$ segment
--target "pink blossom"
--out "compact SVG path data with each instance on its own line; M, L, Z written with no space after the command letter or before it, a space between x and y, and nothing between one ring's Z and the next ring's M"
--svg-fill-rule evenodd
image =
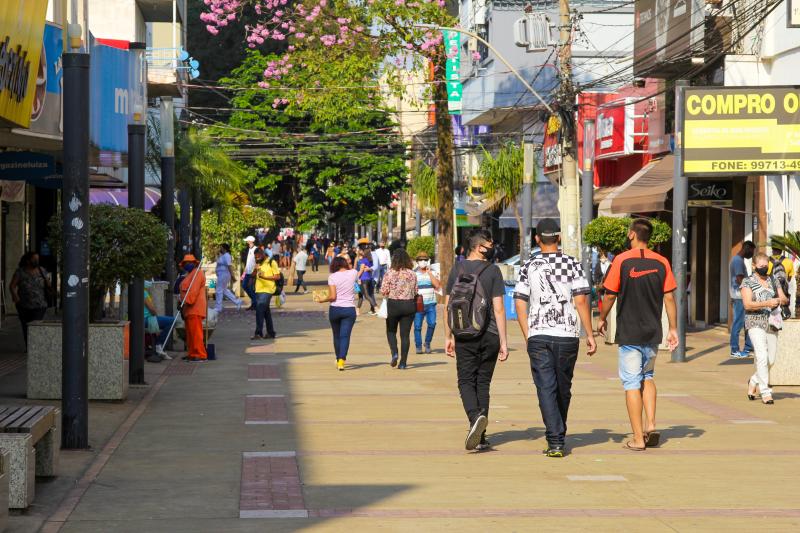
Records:
M219 32L219 31L216 27L211 25L207 25L206 28L206 29L209 33L213 35L217 35Z

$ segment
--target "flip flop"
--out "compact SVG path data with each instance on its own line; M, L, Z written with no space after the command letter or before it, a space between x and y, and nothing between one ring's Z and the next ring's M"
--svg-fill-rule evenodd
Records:
M630 451L642 452L646 450L646 447L642 447L632 446L632 441L628 441L624 447L625 448Z
M660 438L660 432L656 431L644 434L645 446L647 448L653 448L659 446Z

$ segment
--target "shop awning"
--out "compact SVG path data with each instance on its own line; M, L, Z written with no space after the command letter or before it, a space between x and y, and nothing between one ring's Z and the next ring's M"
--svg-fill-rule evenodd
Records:
M105 188L90 188L90 203L95 204L107 204L119 206L128 206L128 189L120 188L109 189ZM159 188L145 187L145 211L151 211L161 198L161 194Z
M617 215L637 213L650 213L664 210L667 196L673 185L674 161L672 154L662 158L653 160L635 174L600 202L598 211L600 215Z
M619 188L619 186L609 186L607 187L599 187L594 189L593 196L593 205L599 205L605 199L610 195L615 194Z
M531 223L534 227L542 218L552 218L556 220L560 220L560 214L558 208L558 199L559 195L557 187L551 183L547 182L537 182L533 197L532 208L532 218ZM518 229L517 223L512 206L508 206L502 213L499 220L499 228L511 228ZM516 200L520 215L522 212L522 200L520 196Z

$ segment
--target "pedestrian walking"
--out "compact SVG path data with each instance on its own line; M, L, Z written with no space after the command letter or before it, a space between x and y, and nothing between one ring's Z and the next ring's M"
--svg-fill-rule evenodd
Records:
M730 358L745 358L750 356L753 350L752 343L745 324L745 312L742 300L741 287L743 281L748 275L744 259L753 259L756 247L752 241L745 241L737 254L733 256L729 264L730 284L730 295L733 311L733 319L730 332ZM744 349L740 350L739 337L743 328L745 332L745 340Z
M341 257L335 257L331 265L328 281L328 292L326 296L317 300L320 303L330 302L329 311L329 321L331 325L337 370L344 371L349 348L351 334L356 320L355 289L358 277L358 272L350 268L345 259Z
M753 258L753 274L742 281L741 288L742 301L745 312L745 325L753 345L754 355L755 373L749 378L747 395L750 400L756 400L756 389L760 393L761 401L769 406L774 403L769 382L769 369L776 361L778 334L782 327L781 306L788 304L788 299L778 280L768 273L770 259L766 254L760 253Z
M237 312L241 310L243 303L233 292L229 287L234 274L232 259L230 252L230 245L226 243L222 243L219 247L215 270L217 278L215 291L216 303L215 307L217 314L222 313L224 300L226 297L235 304Z
M387 299L387 313L386 326L387 338L391 354L391 366L406 370L408 353L410 348L410 333L416 311L417 277L413 270L413 264L408 254L404 248L398 248L392 255L391 267L384 277L381 287L381 292ZM400 337L400 347L399 352L397 340L398 328Z
M548 457L559 458L564 456L568 412L570 404L572 380L579 350L579 320L587 334L588 356L594 355L597 348L592 331L590 301L591 289L578 260L559 251L560 229L554 219L540 220L537 226L535 239L540 249L521 267L514 294L518 322L525 338L540 409L546 430L547 449L542 452Z
M185 325L186 342L188 354L183 359L192 362L204 362L208 359L204 339L204 333L203 322L207 315L206 277L199 265L201 263L191 254L186 254L179 266L186 273L180 285L180 292L181 302L180 309Z
M358 252L359 258L356 265L356 269L358 273L358 281L360 288L358 299L358 310L366 299L370 306L370 315L375 315L375 309L377 305L375 298L375 289L373 277L373 265L371 253L368 247L361 247Z
M255 332L250 340L256 340L266 338L275 338L276 334L271 314L270 306L272 298L275 294L277 289L277 282L280 280L281 272L276 259L272 258L268 260L262 252L256 252L257 274L257 278L255 287L257 307L256 312L256 325ZM266 325L266 335L263 333Z
M244 240L248 247L247 258L245 264L245 268L242 283L243 289L250 299L250 305L247 310L255 310L256 306L255 281L256 281L255 274L256 267L255 254L257 248L255 244L256 240L254 236L247 236Z
M640 218L633 221L627 236L631 244L631 248L615 257L605 279L604 288L606 292L598 328L600 334L605 335L607 328L606 318L616 301L617 309L617 326L615 342L619 345L619 374L625 391L627 408L634 437L624 445L628 450L643 451L648 447L658 446L660 437L655 420L657 395L654 377L655 362L663 335L661 323L662 309L666 309L669 325L667 340L670 351L678 346L678 337L676 328L677 316L674 294L676 283L669 263L666 258L648 249L648 244L654 228L649 220ZM643 409L646 416L646 427L642 421Z
M448 356L456 358L459 392L469 424L465 445L466 450L484 450L490 448L490 444L486 437L490 399L490 386L497 360L506 361L508 354L504 301L504 283L500 269L492 263L494 252L494 245L491 234L487 230L477 229L469 234L467 257L452 267L445 289L445 351Z
M383 278L387 272L391 261L391 255L384 242L380 242L377 250L375 251L378 258L378 270L376 278L376 286L380 288Z
M46 271L40 266L38 253L28 252L21 257L17 269L13 275L10 284L9 289L18 314L22 329L24 343L27 350L28 340L28 325L34 321L42 320L46 313L48 305L48 293L52 288Z
M309 256L305 249L299 248L293 259L294 268L296 277L295 278L295 293L297 293L302 286L304 295L309 291L308 290L304 280L304 276L306 272Z
M414 334L416 353L431 354L431 344L436 327L437 309L437 296L436 292L440 289L441 283L436 273L430 269L430 258L426 251L421 251L416 254L416 266L415 271L417 278L417 290L423 301L423 310L416 312L414 319ZM423 323L428 324L423 345L422 331Z
M333 244L334 243L330 243L327 248L325 254L325 260L328 265L332 265L333 260L336 256L335 248Z

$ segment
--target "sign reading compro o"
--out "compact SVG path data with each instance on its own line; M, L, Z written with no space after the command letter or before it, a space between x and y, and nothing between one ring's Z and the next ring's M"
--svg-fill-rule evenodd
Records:
M684 114L683 129L683 170L685 175L785 174L800 172L800 87L748 87L710 88L688 87L684 90L683 107Z
M4 121L26 128L30 125L32 110L43 42L43 35L48 0L1 0L0 5L0 122Z

